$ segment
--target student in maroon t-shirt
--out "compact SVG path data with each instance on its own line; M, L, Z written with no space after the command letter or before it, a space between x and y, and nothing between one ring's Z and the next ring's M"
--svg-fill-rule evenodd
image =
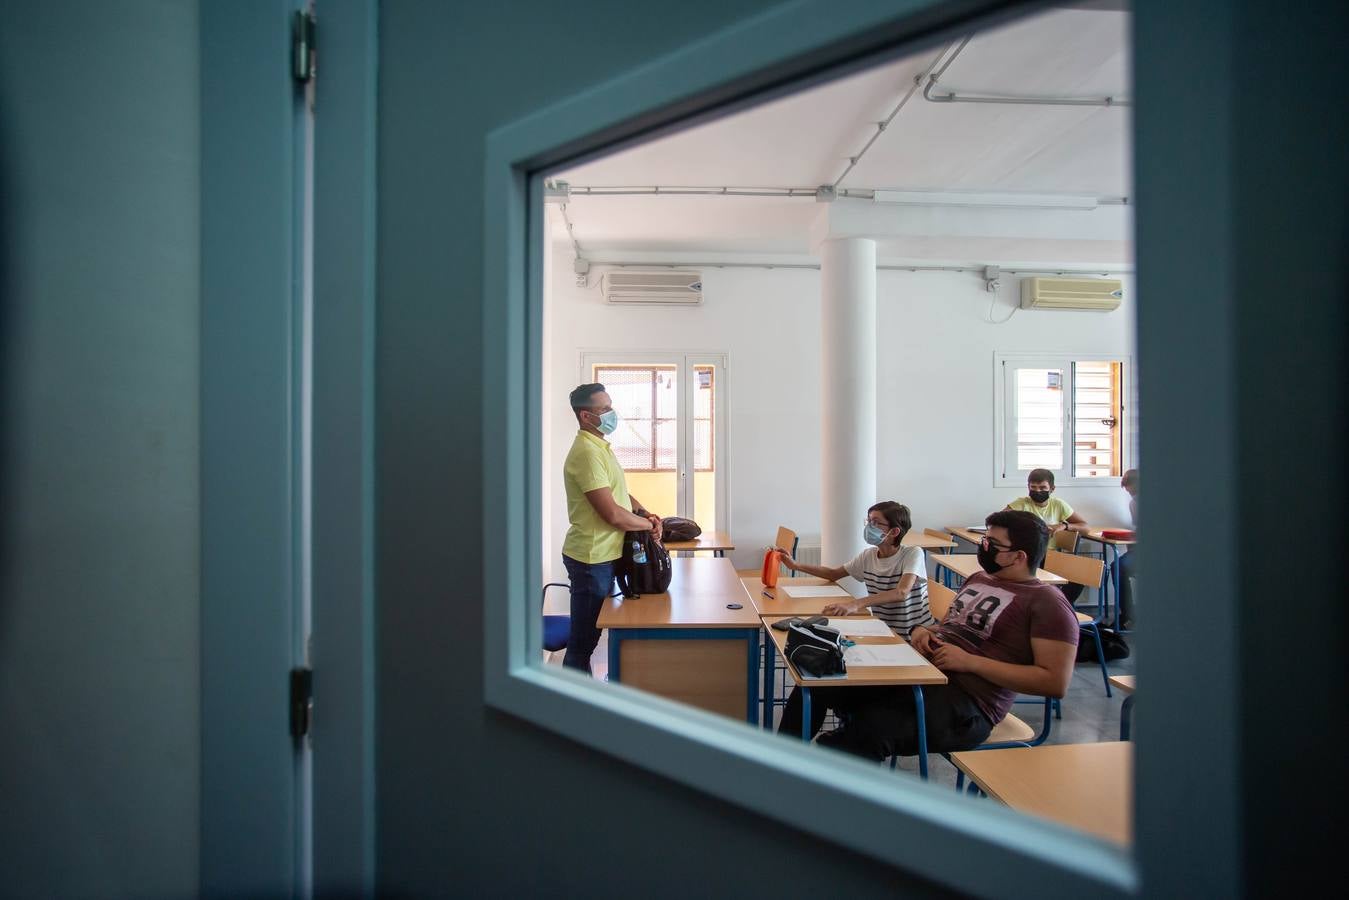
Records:
M1061 592L1032 576L1043 560L1049 533L1039 518L1028 512L1004 510L987 516L988 531L979 548L978 559L986 574L977 573L967 579L942 621L934 626L915 628L910 637L912 645L950 678L947 685L924 687L928 748L935 753L973 748L985 740L993 726L1007 714L1018 692L1059 698L1066 692L1072 673L1079 631L1075 614ZM821 726L826 707L844 714L846 726L820 738L818 743L878 761L894 754L912 755L917 752L916 716L912 690L906 687L816 688L817 702L812 704L812 734ZM801 704L794 694L787 704L779 731L789 735L801 734Z

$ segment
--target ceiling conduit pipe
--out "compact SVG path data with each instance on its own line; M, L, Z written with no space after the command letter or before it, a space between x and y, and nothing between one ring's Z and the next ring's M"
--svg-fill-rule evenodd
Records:
M923 92L924 99L934 103L976 103L1016 105L1115 107L1132 106L1132 101L1109 96L1101 98L1083 98L992 95L988 94L959 94L953 91L943 94L933 93L938 81L971 39L972 35L966 37L942 67L928 76Z
M930 74L953 44L947 44L937 55L923 72L915 77L911 86L899 102L884 120L876 123L877 130L855 156L850 157L849 164L836 180L829 186L835 191L841 183L853 169L884 131L912 96L916 90ZM965 43L969 40L967 36Z

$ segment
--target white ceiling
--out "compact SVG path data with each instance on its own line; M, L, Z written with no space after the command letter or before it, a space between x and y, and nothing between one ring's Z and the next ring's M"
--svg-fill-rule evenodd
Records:
M1062 107L929 102L917 91L839 188L1027 192L1126 197L1131 193L1129 145L1130 115L1127 107ZM938 55L935 49L553 175L575 186L811 187L834 182L911 85ZM940 92L1070 96L1130 96L1128 13L1064 8L975 35L939 81ZM589 256L610 252L720 252L800 254L811 252L809 229L820 209L813 199L710 197L573 197L566 209L583 252Z

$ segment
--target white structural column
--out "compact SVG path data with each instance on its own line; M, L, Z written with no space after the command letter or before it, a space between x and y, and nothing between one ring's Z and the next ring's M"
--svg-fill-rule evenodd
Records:
M822 561L834 566L853 557L860 544L865 511L876 499L876 242L865 238L837 238L823 241L820 247L822 311L821 345L822 511Z

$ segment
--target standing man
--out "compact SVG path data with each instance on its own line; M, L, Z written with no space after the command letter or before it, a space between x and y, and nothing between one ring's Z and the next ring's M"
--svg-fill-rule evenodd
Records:
M570 393L570 404L580 429L566 458L563 473L570 526L563 545L563 556L570 582L570 631L563 666L591 672L590 660L601 633L596 624L604 599L609 595L615 575L615 563L622 555L625 531L652 531L657 541L661 540L661 518L646 511L636 499L629 496L623 472L605 436L617 429L618 417L603 384L592 383L580 385Z

